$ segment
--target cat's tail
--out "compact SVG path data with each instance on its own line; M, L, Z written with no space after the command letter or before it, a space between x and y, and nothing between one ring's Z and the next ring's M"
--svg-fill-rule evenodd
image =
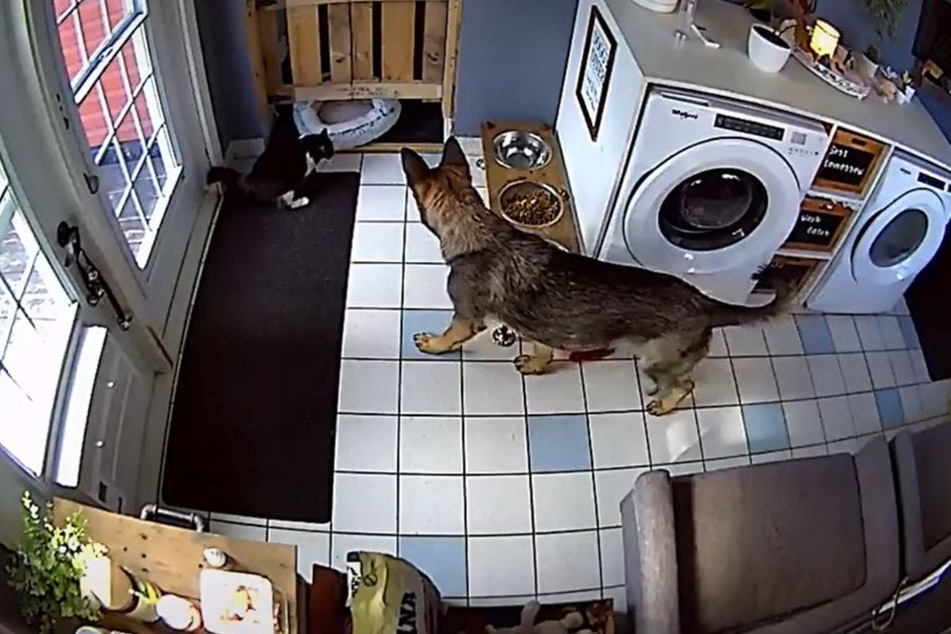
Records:
M206 184L210 186L214 184L221 184L225 190L232 189L243 189L243 176L237 171L231 168L223 167L211 167L206 177Z

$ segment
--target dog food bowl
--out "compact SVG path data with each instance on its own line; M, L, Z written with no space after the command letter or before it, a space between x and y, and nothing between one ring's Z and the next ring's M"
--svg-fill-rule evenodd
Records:
M498 134L493 141L493 151L497 162L504 167L514 169L535 169L543 167L551 161L552 151L548 143L537 134L525 131L512 130Z
M502 217L517 226L530 229L540 229L552 226L561 219L565 211L564 195L560 193L548 184L524 180L520 180L508 184L503 187L499 196Z

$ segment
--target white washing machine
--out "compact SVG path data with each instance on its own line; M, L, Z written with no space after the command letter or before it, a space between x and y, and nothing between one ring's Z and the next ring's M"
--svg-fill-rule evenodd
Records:
M879 184L858 217L832 265L807 303L807 307L825 312L872 313L889 311L895 306L915 277L930 261L940 248L951 213L951 176L909 156L896 152L889 161Z
M788 236L797 219L801 200L816 174L830 138L822 124L733 101L666 89L655 89L646 98L643 113L617 201L596 252L600 259L623 264L632 264L680 276L710 296L734 304L763 303L750 298L757 273L767 264Z

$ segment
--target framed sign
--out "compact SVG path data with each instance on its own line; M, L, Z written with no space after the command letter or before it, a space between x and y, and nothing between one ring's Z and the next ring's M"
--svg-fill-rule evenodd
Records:
M797 221L783 248L832 253L837 245L846 227L853 210L840 203L821 198L807 197L802 203Z
M592 140L597 141L617 49L617 42L597 7L592 7L587 30L580 69L576 94Z
M818 188L863 196L874 175L876 169L886 150L886 146L881 143L844 130L838 130L817 175L814 186Z

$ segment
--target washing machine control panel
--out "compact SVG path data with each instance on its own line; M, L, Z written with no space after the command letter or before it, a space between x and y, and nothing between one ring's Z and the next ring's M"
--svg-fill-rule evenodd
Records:
M766 138L777 141L782 141L785 133L783 128L741 118L718 114L715 119L715 127L732 131L740 132Z

